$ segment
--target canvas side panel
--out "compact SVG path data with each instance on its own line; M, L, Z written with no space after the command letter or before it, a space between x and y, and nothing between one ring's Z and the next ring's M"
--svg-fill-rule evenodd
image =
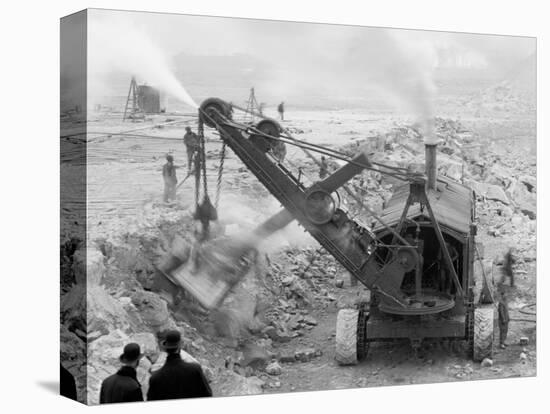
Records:
M87 148L86 139L87 102L87 11L85 10L62 18L60 26L60 220L60 344L60 394L84 403L87 401L86 344L87 322L86 315L86 236L87 232L86 213L87 172L86 159Z

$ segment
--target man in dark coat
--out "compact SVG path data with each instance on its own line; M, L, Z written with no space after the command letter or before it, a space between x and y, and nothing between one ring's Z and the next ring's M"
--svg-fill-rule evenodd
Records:
M60 395L72 399L76 401L77 399L77 393L76 384L75 380L73 376L67 369L60 365Z
M166 203L175 199L176 195L176 183L177 185L176 168L173 162L173 155L167 155L166 157L167 163L163 167L164 192L164 196L163 198Z
M168 353L164 366L160 369L152 374L150 378L147 400L159 400L185 398L212 397L212 393L209 385L199 364L186 362L180 357L181 343L181 334L175 330L166 332L164 341L162 341L162 347Z
M183 139L186 148L188 163L188 173L191 173L193 170L193 160L195 155L199 149L199 137L193 132L189 126L186 127L186 132Z
M120 357L120 360L123 365L118 372L110 376L103 381L100 392L100 404L109 403L131 402L138 401L143 401L143 396L140 383L138 382L136 369L142 356L139 345L135 343L125 345L123 353Z

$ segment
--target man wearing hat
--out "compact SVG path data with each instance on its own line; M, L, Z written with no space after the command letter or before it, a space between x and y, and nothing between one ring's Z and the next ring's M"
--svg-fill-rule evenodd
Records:
M147 395L147 400L158 400L186 398L211 397L212 393L209 385L200 366L195 363L186 362L180 357L181 343L181 335L179 331L175 330L171 330L166 332L164 339L161 343L162 348L168 353L166 361L162 368L152 374L149 383L149 389Z
M193 131L192 133L191 127L187 126L186 128L186 132L183 139L186 148L188 163L188 173L191 173L193 169L193 159L196 152L197 154L199 147L199 139L197 135Z
M140 346L136 343L129 343L124 348L123 353L119 358L122 365L118 372L110 376L103 381L100 392L100 404L109 403L129 402L138 401L143 401L143 396L140 383L138 382L136 369L142 356Z
M176 168L173 163L173 156L169 154L166 157L167 163L163 167L164 191L164 202L166 203L170 201L175 199L177 179L176 174Z

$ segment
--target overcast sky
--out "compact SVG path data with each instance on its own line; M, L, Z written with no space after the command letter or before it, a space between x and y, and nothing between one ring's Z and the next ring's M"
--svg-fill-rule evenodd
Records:
M212 54L217 55L243 53L264 57L267 61L291 56L301 52L310 55L325 54L340 58L346 55L346 50L352 40L359 39L367 43L373 34L385 29L352 26L304 23L213 17L193 16L174 14L135 12L125 12L94 10L92 16L116 24L120 22L132 25L145 33L170 56L182 52L193 54ZM535 51L535 38L439 32L393 29L389 29L392 35L417 47L433 51L434 65L449 65L454 63L458 65L478 67L508 64L528 56ZM377 45L371 42L371 46Z
M494 73L495 80L512 70L536 50L535 38L422 31L351 26L152 13L99 10L92 9L89 13L88 26L89 34L88 38L89 74L94 74L116 70L133 74L193 105L192 99L179 83L185 84L185 63L174 69L171 58L180 53L191 55L223 55L246 54L262 61L270 69L263 85L253 84L263 88L266 94L294 97L320 92L324 96L366 96L368 88L374 88L396 102L412 109L425 118L431 113L435 89L434 72L437 68L484 69ZM234 69L234 80L244 76L246 68Z

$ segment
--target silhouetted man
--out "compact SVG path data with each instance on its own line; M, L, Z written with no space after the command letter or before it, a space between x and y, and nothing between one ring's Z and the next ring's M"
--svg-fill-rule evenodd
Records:
M147 400L158 400L186 398L211 397L212 393L201 367L195 363L186 362L180 357L181 343L181 334L176 330L170 330L165 335L165 339L161 342L161 346L168 354L164 366L160 369L152 374L150 378L149 389L147 395Z
M191 127L187 126L186 128L186 132L183 139L186 148L188 163L188 173L191 173L193 170L193 160L195 155L199 149L199 137L193 131L192 133Z
M122 354L119 358L122 365L118 372L110 376L103 381L100 392L100 404L109 403L131 402L138 401L143 401L143 396L140 383L137 379L137 374L136 370L143 355L141 354L140 347L137 343L130 343L125 346Z
M281 120L284 120L284 102L281 102L278 106L278 112L280 116Z
M176 168L173 163L173 155L167 155L166 157L167 163L163 167L164 191L164 202L168 202L176 198L176 187L177 181L176 172Z

